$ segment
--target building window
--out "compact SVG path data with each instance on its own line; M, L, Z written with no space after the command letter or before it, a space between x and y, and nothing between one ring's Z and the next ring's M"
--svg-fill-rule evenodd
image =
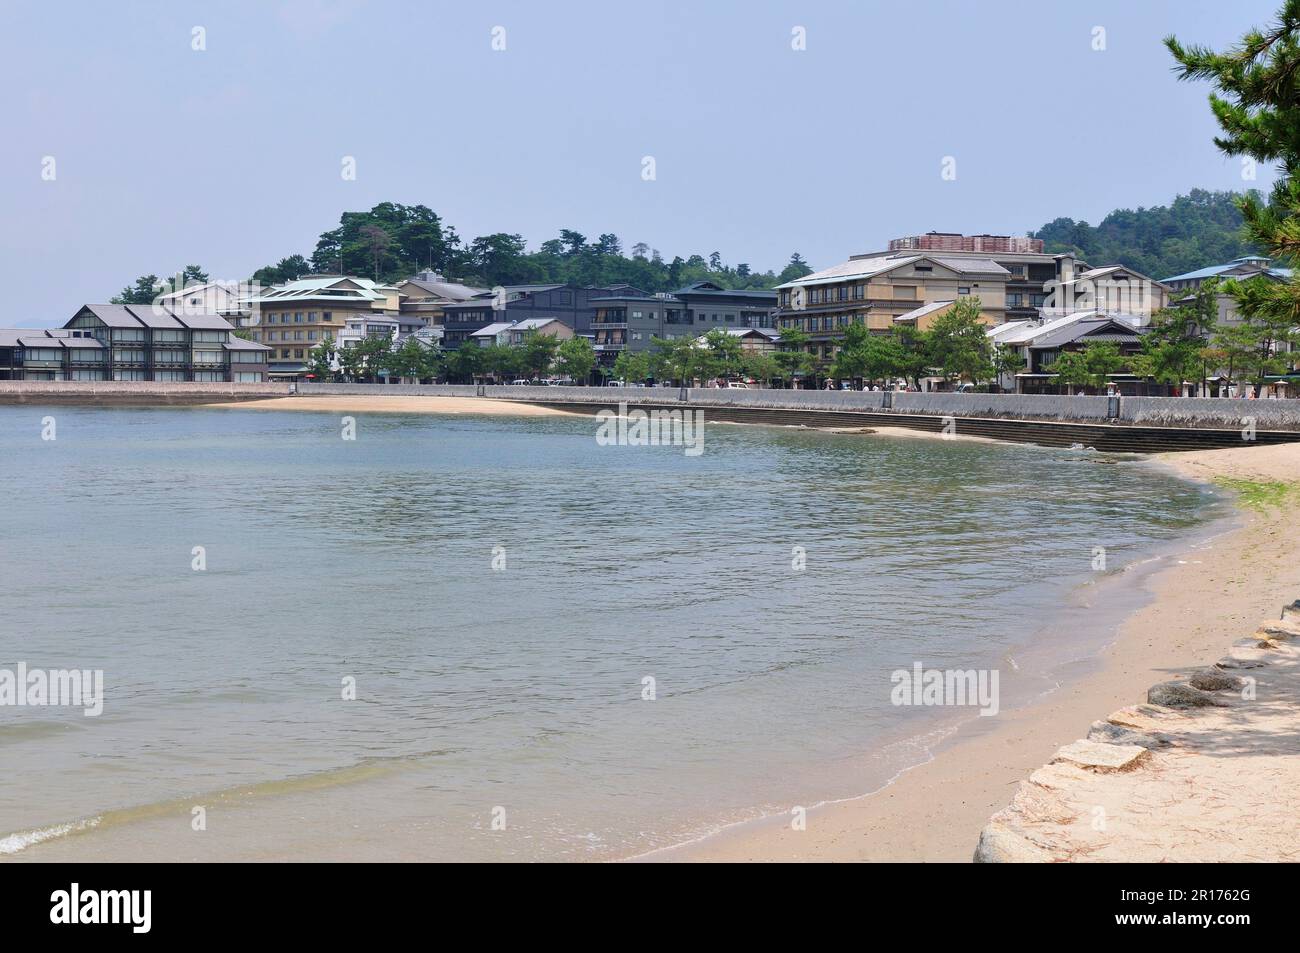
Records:
M968 295L972 292L970 286L958 286L958 295Z

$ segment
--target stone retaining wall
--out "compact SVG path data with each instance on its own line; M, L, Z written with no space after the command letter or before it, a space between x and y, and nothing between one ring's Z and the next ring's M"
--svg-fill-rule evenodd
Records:
M448 385L412 385L304 383L78 382L0 381L0 401L9 402L49 399L145 401L156 397L165 402L198 402L229 398L282 397L294 392L302 395L475 396L506 400L595 403L600 405L676 402L682 393L677 387L632 388ZM693 388L686 391L689 404L779 410L886 412L954 417L1039 420L1096 424L1110 422L1110 398L1093 396L1020 395ZM1300 431L1300 400L1265 400L1123 397L1114 423L1194 429L1239 429L1252 424L1259 431Z
M0 402L30 402L44 399L146 401L161 399L165 401L214 401L224 399L248 399L262 397L281 397L289 395L289 385L276 383L107 381L0 381Z

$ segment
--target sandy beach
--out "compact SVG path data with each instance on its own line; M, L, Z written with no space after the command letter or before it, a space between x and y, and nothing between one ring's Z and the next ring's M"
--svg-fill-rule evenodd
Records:
M647 856L654 861L896 861L965 862L971 859L981 831L991 816L1009 803L1019 784L1062 747L1087 734L1090 724L1118 709L1144 701L1150 685L1214 663L1237 640L1252 633L1263 619L1277 618L1279 607L1300 595L1300 505L1242 509L1240 526L1175 558L1147 582L1153 600L1124 623L1116 641L1103 653L1102 670L1066 685L1038 703L972 726L982 731L959 733L923 764L908 771L878 793L809 811L806 830L792 830L787 816L734 827L704 841ZM1155 462L1196 480L1300 481L1300 444L1159 455Z
M506 415L513 416L544 416L563 415L567 412L521 402L468 397L359 395L355 396L304 396L282 397L208 404L209 407L232 409L284 410L346 413L350 412Z

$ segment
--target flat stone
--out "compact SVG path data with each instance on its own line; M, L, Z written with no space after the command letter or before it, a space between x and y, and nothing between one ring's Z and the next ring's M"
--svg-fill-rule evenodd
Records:
M1300 599L1297 600L1283 608L1282 615L1282 619L1290 621L1300 622Z
M1081 739L1059 749L1053 757L1052 761L1066 761L1094 771L1108 772L1130 770L1151 756L1148 748L1136 745L1119 745Z
M1282 622L1266 623L1256 630L1256 638L1284 641L1300 638L1300 627L1284 621Z
M1087 736L1087 740L1115 745L1137 746L1149 749L1168 747L1171 743L1167 737L1157 734L1149 734L1126 726L1098 720L1092 723Z
M1148 703L1173 708L1188 708L1222 705L1213 695L1196 688L1185 682L1169 681L1152 686L1148 692Z
M1220 669L1252 669L1265 667L1266 663L1258 659L1252 659L1236 658L1229 656L1225 656L1219 660L1216 664Z
M974 863L1039 863L1050 862L1054 859L1045 851L1005 825L997 822L990 822L981 832L973 858Z
M1233 690L1238 690L1243 686L1242 678L1214 669L1206 669L1194 673L1189 680L1191 686L1202 691L1211 692Z

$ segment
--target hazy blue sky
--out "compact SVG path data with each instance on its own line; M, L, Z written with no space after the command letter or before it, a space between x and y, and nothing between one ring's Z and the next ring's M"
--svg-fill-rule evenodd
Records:
M1279 0L1183 0L824 2L422 3L285 0L278 2L6 3L0 15L4 131L0 154L0 272L11 292L0 300L0 325L60 325L84 302L106 300L141 272L163 275L194 261L218 278L239 279L287 254L306 253L342 213L386 200L431 206L465 238L496 231L520 232L533 248L563 227L648 243L665 255L720 252L727 263L779 269L795 249L820 268L898 236L932 229L1021 234L1061 215L1095 222L1113 208L1164 204L1182 190L1242 188L1240 163L1216 152L1205 86L1176 82L1160 40L1167 33L1220 47L1272 17ZM944 156L957 158L955 182L940 178ZM641 159L655 157L657 180L642 181ZM340 176L343 156L356 157L356 181ZM191 49L194 26L206 29L206 51ZM795 26L806 28L807 50L791 49ZM494 26L505 27L506 50L491 49ZM1106 50L1091 49L1095 26L1106 28ZM45 155L56 160L56 180L40 177Z

